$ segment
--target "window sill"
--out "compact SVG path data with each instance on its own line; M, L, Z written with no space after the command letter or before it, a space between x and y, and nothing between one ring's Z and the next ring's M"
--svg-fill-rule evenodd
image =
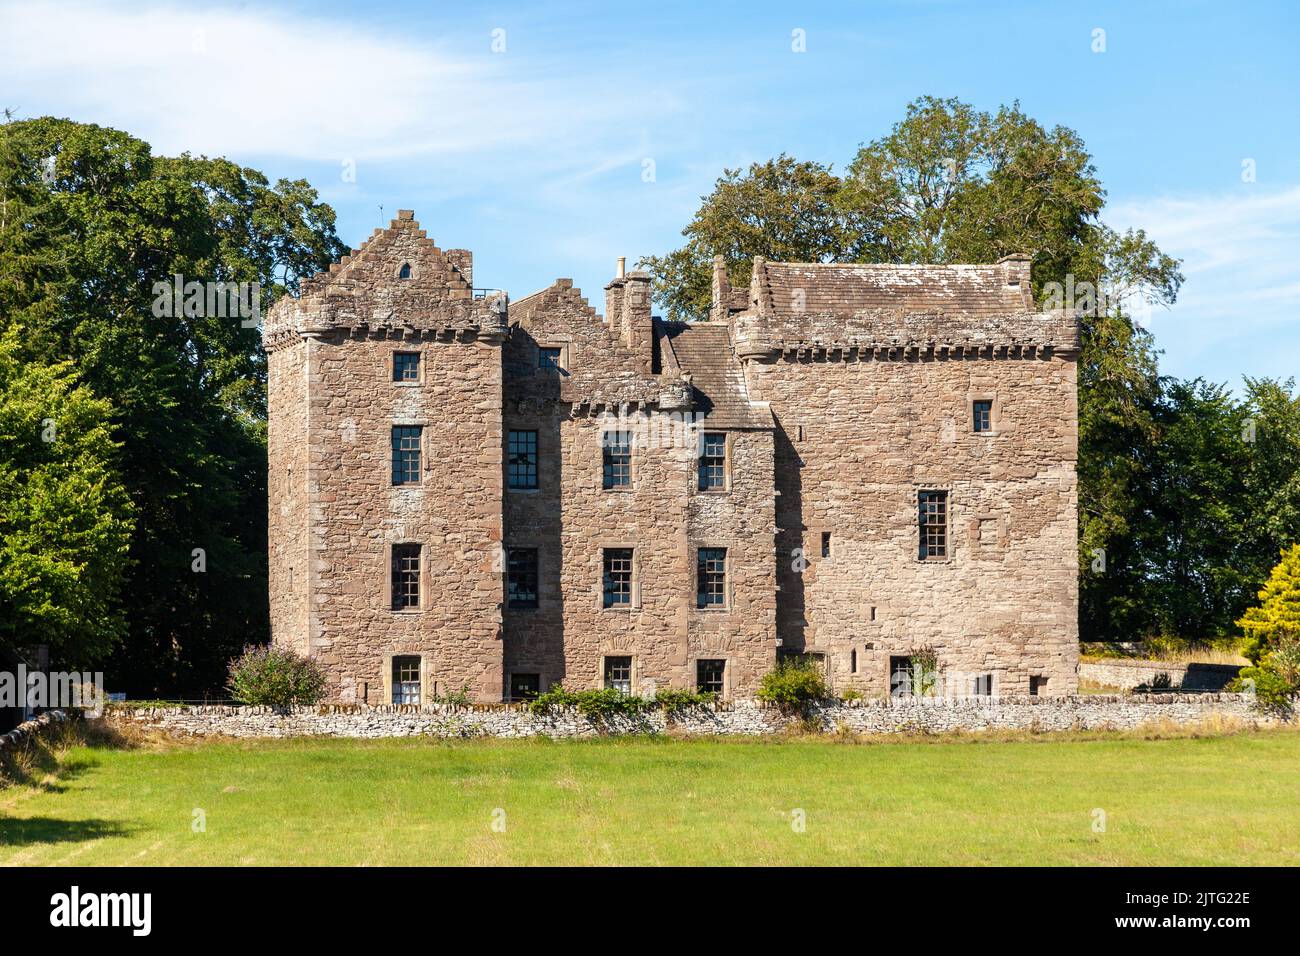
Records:
M536 494L541 490L540 487L522 488L517 488L507 487L507 492L517 494Z
M405 381L393 381L392 384L396 387L401 387L408 388L421 386L423 382L416 380L407 380Z

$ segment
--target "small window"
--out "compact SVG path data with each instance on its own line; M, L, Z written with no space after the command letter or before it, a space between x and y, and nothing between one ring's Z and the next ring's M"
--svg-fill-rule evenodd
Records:
M392 452L392 481L393 485L416 484L420 483L420 451L422 426L394 426L392 430L391 440Z
M857 673L858 669L858 661L856 648L851 649L850 660L850 673Z
M513 431L508 432L508 487L512 489L538 489L538 431Z
M993 431L991 423L993 402L989 400L974 400L973 405L973 430L977 433Z
M392 546L391 561L392 591L392 607L396 610L420 607L420 556L421 546L417 544L396 544Z
M831 558L831 544L832 536L831 532L823 532L821 536L821 556L824 558Z
M698 693L709 693L721 698L724 693L724 678L726 661L722 659L699 659L697 663L697 671L696 688Z
M630 607L632 596L633 550L629 548L610 548L604 550L603 561L603 604L604 608L619 607Z
M419 372L420 352L395 352L393 359L393 382L415 382L419 380Z
M509 608L538 608L538 550L533 548L512 548L508 550L507 565L507 594Z
M421 687L420 666L421 660L419 656L395 656L392 660L392 703L399 705L419 705L421 701Z
M700 548L697 553L697 608L724 607L726 603L726 548Z
M559 370L561 367L562 349L557 347L538 347L538 368L546 370Z
M631 483L632 435L631 431L607 431L602 434L603 473L603 488L607 490L618 488L629 488Z
M918 496L919 551L920 560L947 559L947 491L919 491Z
M892 696L898 697L913 696L913 665L911 656L890 656L890 691Z
M726 433L705 433L703 437L699 467L699 475L698 488L703 491L724 489L726 480Z
M604 685L606 689L613 689L625 694L632 694L632 657L622 656L624 657L606 657L604 664Z
M540 694L540 676L535 673L512 673L510 678L509 691L509 700L513 702L533 700Z
M983 674L975 676L973 691L974 695L979 696L991 696L993 693L993 674Z
M409 280L412 276L412 269L410 263L403 263L399 270L398 278L402 280Z
M1032 696L1041 696L1047 687L1048 678L1040 675L1031 675L1029 681L1029 694Z

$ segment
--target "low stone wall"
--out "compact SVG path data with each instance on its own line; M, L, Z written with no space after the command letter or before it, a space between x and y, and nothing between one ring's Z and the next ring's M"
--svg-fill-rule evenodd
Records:
M622 717L597 723L571 709L540 716L519 705L413 707L328 705L279 711L260 707L210 706L154 708L111 707L104 716L111 721L151 726L171 733L198 736L267 737L327 736L357 738L428 736L443 738L498 737L580 738L612 733L677 733L689 735L761 735L778 733L800 722L800 718L751 702L688 709L670 714L656 711L634 718ZM1276 722L1255 710L1249 697L1233 694L1156 694L1152 695L988 698L898 698L830 703L815 708L809 721L826 732L845 730L868 734L1016 729L1050 731L1081 729L1127 729L1158 721L1192 725L1212 718L1230 717L1256 727Z
M1183 665L1153 661L1116 658L1093 661L1081 661L1078 670L1079 678L1107 687L1130 689L1143 685L1151 686L1157 675L1168 674L1171 687L1189 690L1221 691L1237 676L1241 665L1198 663Z
M0 736L0 754L21 748L32 738L44 735L54 727L63 723L67 720L66 714L60 710L53 710L41 714L20 724L12 730Z

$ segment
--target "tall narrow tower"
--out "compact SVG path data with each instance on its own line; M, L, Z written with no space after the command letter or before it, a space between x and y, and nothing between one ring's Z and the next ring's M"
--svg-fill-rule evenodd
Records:
M474 294L470 252L439 249L407 210L328 271L303 282L300 298L281 300L270 312L263 335L269 356L269 566L273 641L319 659L331 679L330 698L361 703L426 702L435 695L466 688L478 699L500 699L502 674L500 545L502 520L502 343L507 335L505 294Z

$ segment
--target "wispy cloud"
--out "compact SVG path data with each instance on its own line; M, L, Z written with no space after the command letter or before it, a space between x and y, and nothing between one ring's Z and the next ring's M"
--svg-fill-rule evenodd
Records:
M161 153L194 152L303 158L377 160L504 151L534 143L558 150L580 120L588 147L618 121L618 104L592 93L588 78L566 73L563 67L509 52L493 53L490 33L418 39L361 24L266 9L189 8L169 3L139 4L62 2L0 4L0 81L10 105L55 103L75 118L114 125L143 136ZM650 107L660 116L682 105L670 91Z
M1116 227L1143 227L1165 252L1183 259L1186 280L1177 303L1167 312L1157 312L1150 326L1165 354L1165 368L1184 377L1212 369L1235 368L1258 374L1286 375L1300 373L1300 187L1270 190L1258 184L1244 184L1234 192L1214 195L1172 196L1123 202L1107 208L1105 219Z

